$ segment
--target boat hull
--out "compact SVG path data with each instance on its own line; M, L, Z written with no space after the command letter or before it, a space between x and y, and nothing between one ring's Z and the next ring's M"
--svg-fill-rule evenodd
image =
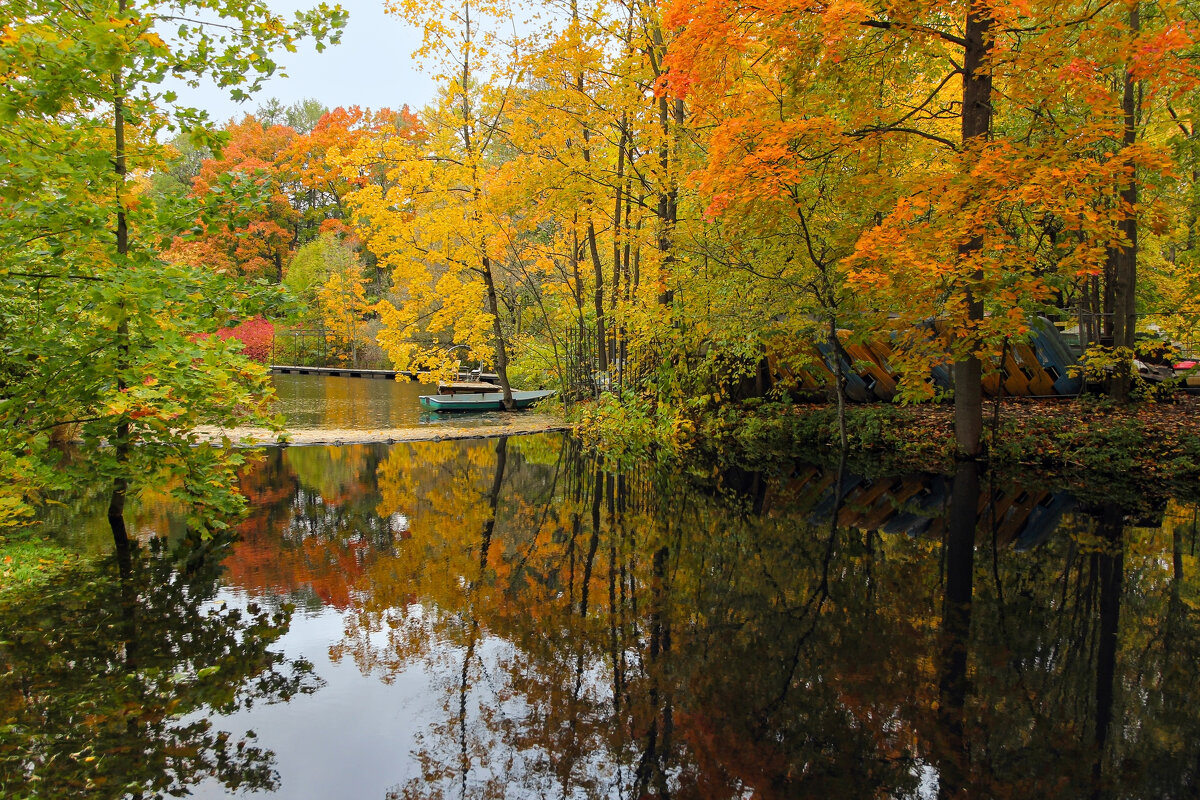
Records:
M503 409L503 392L487 392L485 393L467 393L428 395L418 397L420 404L423 408L435 411L486 411ZM512 391L513 402L518 409L528 408L534 404L555 394L554 390L542 390L538 391Z

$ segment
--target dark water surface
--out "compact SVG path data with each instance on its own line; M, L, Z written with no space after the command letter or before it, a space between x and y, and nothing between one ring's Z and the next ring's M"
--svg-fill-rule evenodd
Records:
M455 797L508 798L1195 798L1200 770L1200 599L1196 504L1167 499L1124 509L1106 501L1102 486L1085 500L1064 492L999 484L967 467L956 476L909 475L872 479L799 464L776 475L692 466L686 475L648 467L612 474L585 460L564 435L478 441L273 449L243 483L254 507L222 562L167 555L184 537L179 511L148 497L130 517L146 546L126 577L75 578L18 607L0 608L0 797L147 797L188 788L196 797L363 798ZM103 542L102 507L56 525L67 540Z

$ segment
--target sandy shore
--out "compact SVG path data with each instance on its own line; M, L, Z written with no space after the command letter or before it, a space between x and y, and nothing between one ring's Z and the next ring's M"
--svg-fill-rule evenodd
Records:
M554 416L522 413L514 416L513 420L498 424L464 427L447 424L436 424L409 428L289 430L280 435L264 428L235 428L227 429L209 426L198 427L196 431L204 441L219 442L227 438L237 446L278 445L336 445L370 443L386 443L485 438L570 430L570 426L562 419Z

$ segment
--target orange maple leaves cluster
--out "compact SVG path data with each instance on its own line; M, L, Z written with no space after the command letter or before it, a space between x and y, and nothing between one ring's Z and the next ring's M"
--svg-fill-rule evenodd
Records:
M352 227L345 223L343 200L348 193L372 180L369 174L348 171L326 156L333 149L352 150L363 137L388 135L419 136L420 124L409 109L372 111L355 106L327 111L310 131L303 132L282 124L267 124L250 115L225 127L227 142L219 155L205 160L192 184L192 196L206 203L206 211L190 233L175 238L166 254L169 259L232 274L279 279L291 255L299 245L323 233L352 234Z

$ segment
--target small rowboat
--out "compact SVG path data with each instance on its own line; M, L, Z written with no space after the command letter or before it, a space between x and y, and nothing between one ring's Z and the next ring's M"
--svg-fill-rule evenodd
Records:
M499 410L503 409L503 392L494 392L427 395L419 397L420 405L427 409L437 411L476 411ZM540 390L536 391L512 391L512 397L515 407L519 409L526 408L555 394L554 390Z
M450 382L438 382L438 395L452 395L464 393L493 393L497 391L497 387L489 383L478 381L452 381Z

